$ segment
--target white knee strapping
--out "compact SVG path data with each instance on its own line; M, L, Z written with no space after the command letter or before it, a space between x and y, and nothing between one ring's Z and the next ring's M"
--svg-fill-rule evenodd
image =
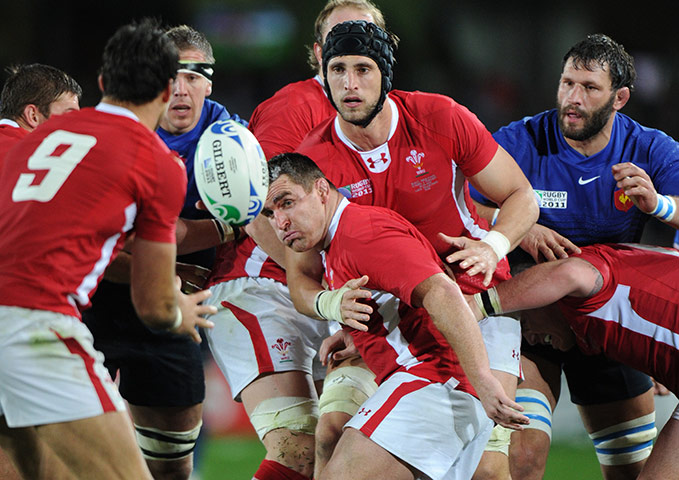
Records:
M184 458L192 454L202 426L202 420L194 429L182 432L168 431L147 427L142 427L135 424L135 429L138 444L145 459L152 460L170 461Z
M345 366L332 371L325 378L323 387L323 391L319 399L319 410L321 414L339 411L352 416L356 414L361 404L377 390L377 385L375 382L375 376L371 371L364 368L352 366Z
M590 434L592 440L594 444L597 456L601 465L624 465L638 462L648 457L651 453L653 441L657 433L655 425L655 412L629 421L623 422Z
M511 438L511 432L513 431L498 424L493 427L493 430L484 451L489 452L500 452L507 456L508 456L508 450Z
M515 401L524 407L524 413L530 420L530 424L524 427L525 428L540 430L544 432L548 435L551 443L552 433L552 410L549 402L546 396L537 390L531 389L517 389Z
M293 431L304 433L310 435L314 435L319 415L317 402L311 398L303 397L273 397L262 401L254 408L250 416L250 420L258 435L261 441L268 432L277 429L284 428Z

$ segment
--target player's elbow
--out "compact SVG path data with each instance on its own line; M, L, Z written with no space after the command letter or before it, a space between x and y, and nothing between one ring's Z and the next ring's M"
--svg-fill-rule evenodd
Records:
M173 326L178 316L178 311L176 303L173 298L154 301L150 300L143 300L135 302L135 307L138 316L143 323L150 328L159 329L167 329Z

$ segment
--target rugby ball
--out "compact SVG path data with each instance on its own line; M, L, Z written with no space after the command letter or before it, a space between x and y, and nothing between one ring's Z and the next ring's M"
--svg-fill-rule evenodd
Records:
M249 223L260 213L268 191L268 170L266 158L255 136L244 126L233 120L222 120L212 124L201 134L194 157L194 174L199 195L208 210L215 218L234 226L243 226Z

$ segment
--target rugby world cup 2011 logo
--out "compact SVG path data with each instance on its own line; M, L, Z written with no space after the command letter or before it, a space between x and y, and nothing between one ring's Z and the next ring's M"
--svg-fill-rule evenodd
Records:
M423 167L423 159L425 154L421 152L418 152L414 149L410 151L410 155L406 157L406 161L412 164L416 169L416 176L420 176L428 173Z
M289 354L289 347L291 346L291 342L279 337L274 344L271 345L271 348L279 354L279 362L285 363L293 361Z

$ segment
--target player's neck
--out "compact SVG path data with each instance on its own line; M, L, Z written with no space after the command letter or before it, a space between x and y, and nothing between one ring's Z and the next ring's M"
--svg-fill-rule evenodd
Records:
M140 123L145 126L151 131L155 131L159 124L161 116L165 109L166 103L159 97L149 102L139 105L128 102L118 100L109 96L103 96L102 102L124 108L132 112L138 118Z
M368 126L364 127L352 124L339 117L340 127L346 136L358 150L367 151L374 149L387 142L391 128L392 113L390 104L387 100L384 107L369 124Z

